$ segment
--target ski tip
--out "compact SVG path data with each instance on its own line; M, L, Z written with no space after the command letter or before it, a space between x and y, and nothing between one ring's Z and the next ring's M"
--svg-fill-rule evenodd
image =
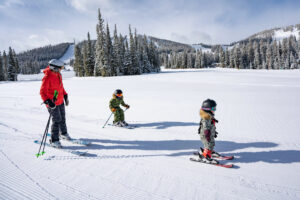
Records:
M218 164L219 166L227 168L233 168L235 166L232 164Z

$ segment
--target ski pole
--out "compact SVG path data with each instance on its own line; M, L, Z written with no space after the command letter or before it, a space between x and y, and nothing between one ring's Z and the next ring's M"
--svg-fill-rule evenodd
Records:
M112 111L109 117L105 123L102 128L104 128L108 122L111 117L113 113ZM127 107L124 112L128 109Z
M50 121L47 128L47 131L45 132L46 136L45 137L43 149L42 154L42 156L45 152L44 151L46 143L46 141L48 134L47 135L49 127L50 123ZM53 100L54 104L56 102L58 94L57 90L55 90ZM53 110L50 110L50 116L52 116Z
M42 151L40 154L41 148L43 145L44 139L45 141L45 136L47 135L48 129L49 126L52 113L50 113L48 121L43 135L39 149L38 153L35 155L38 157L44 154L46 152Z
M44 154L46 152L44 151L47 137L47 133L49 128L51 116L52 116L52 110L50 110L50 113L48 121L43 135L41 143L39 149L38 153L35 155L38 157ZM53 100L54 102L54 104L57 98L58 94L57 90L55 90ZM40 152L42 145L43 147L43 151L41 152Z
M111 117L113 113L112 111L109 117L105 123L102 128L104 128L108 122Z

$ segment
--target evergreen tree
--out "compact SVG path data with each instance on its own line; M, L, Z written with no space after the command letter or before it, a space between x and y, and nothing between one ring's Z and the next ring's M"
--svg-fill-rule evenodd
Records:
M95 55L95 63L94 72L94 76L99 76L103 74L104 75L106 74L104 66L104 61L105 57L104 46L105 41L104 40L104 21L102 18L101 13L99 8L98 11L98 23L96 27L97 37L96 45L95 50L96 48Z
M13 51L11 47L9 47L8 62L8 74L7 72L8 77L8 81L17 81L17 71L16 66L15 59L13 55Z
M203 52L201 56L201 68L207 67L207 58L206 53Z
M277 67L278 65L277 69L283 69L283 60L282 56L283 58L282 51L282 46L280 41L277 49Z
M240 69L241 65L241 52L239 47L237 47L236 49L235 47L234 60L235 68Z
M187 56L187 68L193 68L193 66L192 63L193 65L193 60L192 53L188 53Z
M230 65L230 53L228 49L226 49L225 52L225 67L229 67Z
M83 45L82 51L83 65L83 76L87 76L88 74L87 70L88 68L88 46L86 42L86 40Z
M249 66L250 68L250 63L252 63L252 67L253 67L254 59L255 55L253 45L252 40L249 40L248 45L247 43L248 56L247 54Z
M201 68L201 52L202 54L201 50L197 50L196 54L195 67L196 68Z
M269 44L267 47L266 54L266 65L267 69L272 69L273 67L273 59L272 48L270 47L273 47Z
M105 76L111 76L116 75L112 72L115 71L114 66L113 67L112 62L113 48L112 44L108 22L106 25L105 49L104 48L105 56L105 60L104 64L106 73Z
M4 50L2 59L3 61L3 66L4 76L4 80L7 81L8 79L8 60L6 52Z
M2 56L0 51L0 81L4 81L5 80L5 76L2 62L3 61Z
M242 46L241 57L241 69L245 69L249 67L248 64L248 59L247 55L248 57L247 49L246 45L244 45Z
M19 62L18 61L17 56L14 50L12 50L13 56L15 60L14 59L15 63L16 73L19 74L20 72Z
M230 51L230 68L234 68L235 66L235 62L234 49L233 49L231 50Z
M125 39L126 41L125 37L123 37L120 33L119 38L119 49L120 55L119 53L120 60L120 64L119 68L120 74L122 74L123 76L124 72L124 61L126 49L125 48Z
M140 71L138 60L138 59L136 51L136 44L131 30L131 26L129 24L129 32L130 44L129 51L130 49L131 62L132 64L128 70L130 74L138 74L142 73Z
M78 76L80 77L84 76L83 60L82 54L80 49L78 45L75 45L74 56L75 54L74 69L75 72L77 77Z
M226 65L225 60L226 60L225 55L225 53L222 47L220 50L220 57L219 55L220 59L220 65L223 69Z
M89 31L87 35L88 39L86 45L86 53L85 68L85 72L86 76L93 76L94 74L94 67L95 65L94 58L90 36Z
M132 60L130 51L128 46L128 42L129 41L125 40L125 47L124 62L123 67L124 65L124 74L126 75L130 75L130 73L132 70L131 71L132 65Z
M254 45L254 69L261 69L262 62L261 58L260 49L259 42L258 44L255 40Z
M117 28L115 24L114 32L113 43L113 47L112 62L112 66L113 70L112 71L113 75L117 76L120 75L120 67L122 66L121 61L121 46L119 38L118 39Z

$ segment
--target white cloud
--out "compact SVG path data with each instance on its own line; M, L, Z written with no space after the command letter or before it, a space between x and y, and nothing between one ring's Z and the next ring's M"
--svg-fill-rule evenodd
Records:
M9 7L10 7L15 4L23 5L25 4L21 1L23 0L2 0L4 1L0 2L0 9L5 9Z
M81 12L90 12L92 10L99 8L107 8L105 9L111 8L111 2L113 1L107 0L66 0L67 3L72 6L77 10Z
M44 29L41 32L32 34L19 34L19 37L13 37L16 38L10 41L9 42L9 46L12 46L15 50L16 48L17 52L24 51L30 49L31 49L48 45L52 45L61 43L66 42L72 42L73 40L72 36L65 34L65 32L61 30Z

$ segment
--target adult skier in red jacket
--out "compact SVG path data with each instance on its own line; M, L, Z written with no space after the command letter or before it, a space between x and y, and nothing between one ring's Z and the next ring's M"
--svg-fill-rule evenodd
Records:
M49 61L49 66L43 71L45 75L42 80L42 84L40 90L40 94L43 101L46 105L48 109L49 113L52 112L52 118L51 135L50 144L54 147L61 148L61 144L59 139L64 139L69 140L71 139L67 131L65 115L65 105L69 105L68 95L63 86L62 77L60 71L64 68L64 64L61 60L53 59ZM54 96L56 90L58 94L55 100ZM61 133L59 136L59 132Z

